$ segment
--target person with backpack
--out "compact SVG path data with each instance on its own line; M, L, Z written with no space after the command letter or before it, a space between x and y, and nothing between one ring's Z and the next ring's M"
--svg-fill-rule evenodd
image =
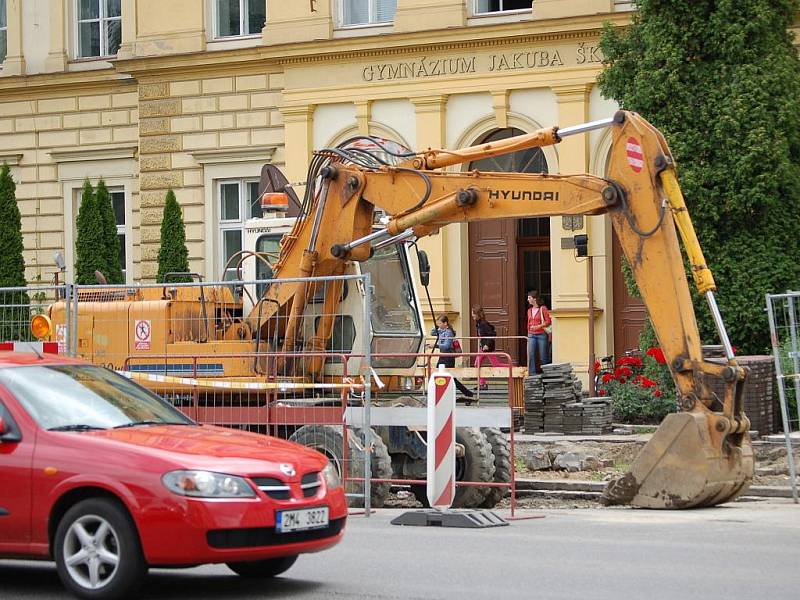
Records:
M431 336L438 336L434 347L439 349L439 357L437 366L442 365L448 368L455 368L455 355L461 352L460 342L456 338L456 331L451 327L448 316L443 314L437 318L436 325L431 332ZM452 377L456 387L463 396L471 399L475 394L461 383L457 378Z
M479 339L479 355L475 357L474 367L480 369L482 362L487 359L493 367L504 366L497 355L492 354L496 348L496 328L486 319L484 311L481 306L476 305L471 308L471 315L476 325L477 335ZM488 385L485 378L479 377L479 390L488 390Z

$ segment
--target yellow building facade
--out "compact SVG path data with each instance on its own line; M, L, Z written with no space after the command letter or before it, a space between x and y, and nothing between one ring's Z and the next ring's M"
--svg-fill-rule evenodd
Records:
M127 283L154 280L165 193L173 188L183 211L192 270L219 281L227 256L241 244L244 221L252 214L260 166L269 161L282 168L290 181L302 184L312 152L360 133L390 137L413 149L456 148L556 124L563 127L613 115L617 105L601 96L594 83L602 64L597 42L604 21L624 25L630 18L631 3L614 0L323 0L287 2L249 0L0 0L6 44L0 76L0 160L11 164L22 217L28 280L48 281L52 277L54 252L65 254L68 279L73 276L75 228L80 188L87 177L95 184L102 175L113 194ZM470 305L481 302L501 335L523 335L524 295L530 285L541 288L554 315L554 361L572 361L577 371L588 372L588 266L568 244L576 233L588 234L594 262L595 354L612 354L626 326L615 284L613 238L609 221L603 216L570 221L555 217L539 221L450 226L420 243L432 259L433 312L450 314L459 333L468 334ZM568 138L562 144L496 167L564 173L604 173L610 139L599 131Z

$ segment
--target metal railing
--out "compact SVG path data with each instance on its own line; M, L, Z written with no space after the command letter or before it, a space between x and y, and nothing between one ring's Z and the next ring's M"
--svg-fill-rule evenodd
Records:
M798 504L798 493L792 439L793 425L797 424L800 408L800 292L788 292L784 294L766 294L766 303L779 397L793 499ZM794 404L794 418L790 413L792 400Z

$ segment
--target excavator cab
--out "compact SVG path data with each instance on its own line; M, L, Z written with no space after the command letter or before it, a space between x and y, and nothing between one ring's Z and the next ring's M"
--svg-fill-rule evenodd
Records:
M418 295L414 282L415 265L405 243L399 242L376 248L367 261L349 263L344 275L370 275L372 290L369 326L365 332L364 298L365 292L360 280L348 280L343 283L335 318L325 351L360 354L365 345L364 335L368 337L371 352L377 354L402 354L406 356L377 356L372 359L372 367L383 375L412 375L416 361L414 355L420 351L424 336L423 319ZM255 288L254 293L245 295L245 315L252 310L254 303L247 298L261 298L269 285L283 285L279 280L269 284L262 282L273 277L272 264L279 254L281 238L290 232L295 219L280 215L251 219L246 222L244 247L258 256L242 263L243 279ZM311 294L303 312L301 330L303 340L311 340L317 332L327 290L321 283ZM342 375L342 367L337 361L328 361L324 372L329 375ZM348 372L358 372L359 358L350 358Z

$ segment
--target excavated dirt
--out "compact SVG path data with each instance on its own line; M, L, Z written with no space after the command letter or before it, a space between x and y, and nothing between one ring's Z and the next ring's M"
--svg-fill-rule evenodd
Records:
M593 441L567 442L518 443L515 450L516 458L516 475L517 479L605 481L626 472L643 446L645 442L609 442ZM603 466L597 470L587 471L539 470L533 471L526 467L524 459L527 450L535 445L542 445L552 453L568 451L581 452L597 459ZM752 485L761 486L790 486L790 481L785 446L760 442L756 442L753 447L756 458L756 473ZM530 497L520 497L517 501L517 509L574 509L598 507L598 503L592 500ZM418 508L422 506L409 491L395 488L386 503L387 508ZM510 507L510 498L506 497L496 508L503 509ZM794 457L796 468L800 471L800 451Z

